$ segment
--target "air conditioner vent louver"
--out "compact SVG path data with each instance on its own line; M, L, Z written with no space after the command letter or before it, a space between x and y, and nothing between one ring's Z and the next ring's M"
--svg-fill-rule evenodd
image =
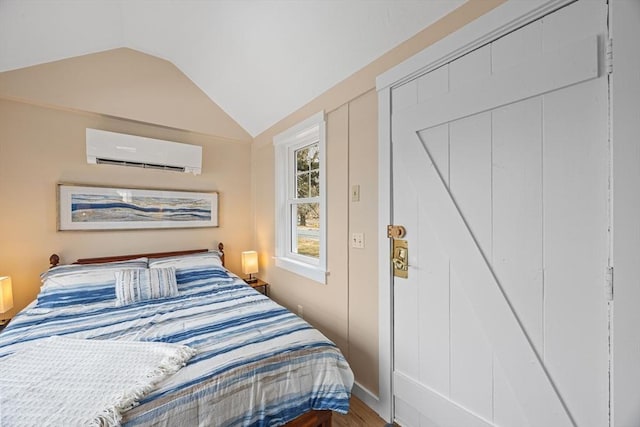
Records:
M192 173L197 175L201 173L202 161L202 147L193 145L105 131L86 128L86 139L87 162L94 164L103 164Z
M183 167L164 165L135 162L116 160L106 159L100 158L96 158L96 163L99 164L117 165L122 166L135 167L153 169L165 170L181 172L185 172L185 168Z

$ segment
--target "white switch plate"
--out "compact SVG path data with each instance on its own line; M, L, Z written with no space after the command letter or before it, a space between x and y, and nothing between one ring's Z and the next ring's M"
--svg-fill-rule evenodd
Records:
M352 186L351 192L352 202L356 202L360 201L360 186L356 184Z
M355 248L363 248L365 247L364 242L364 233L352 233L352 247Z

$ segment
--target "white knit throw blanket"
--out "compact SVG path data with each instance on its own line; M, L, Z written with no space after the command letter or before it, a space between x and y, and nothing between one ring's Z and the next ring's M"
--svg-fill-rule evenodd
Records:
M122 412L136 405L140 399L154 389L157 382L179 370L196 353L191 347L164 343L74 339L54 336L25 347L21 350L0 360L0 426L118 426L122 418Z

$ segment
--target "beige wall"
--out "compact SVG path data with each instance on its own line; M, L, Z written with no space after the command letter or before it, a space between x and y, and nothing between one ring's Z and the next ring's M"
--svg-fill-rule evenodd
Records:
M226 243L228 264L233 271L239 272L239 251L250 249L252 242L252 219L249 211L250 187L249 169L251 148L249 142L227 142L211 137L92 114L75 113L0 99L0 237L0 275L12 275L14 291L14 309L5 315L11 316L31 301L37 294L40 284L38 275L48 268L48 256L56 251L67 263L81 257L205 247L213 248L218 241ZM220 227L180 230L105 231L99 232L56 232L56 184L60 182L105 185L220 192ZM203 146L203 170L201 175L104 165L91 165L86 162L85 127L90 127L199 145Z
M359 384L374 394L378 394L378 325L377 238L384 230L380 230L377 221L377 94L375 90L375 77L504 2L504 0L470 0L459 8L312 101L255 138L252 163L252 187L255 212L256 247L261 257L261 276L271 283L271 292L275 299L295 312L298 305L304 306L304 317L338 344L350 363ZM274 228L274 152L272 144L272 137L322 109L327 113L327 243L329 273L326 285L321 285L276 267L273 261L275 251ZM349 237L352 232L365 233L365 249L351 249ZM360 184L360 202L351 202L350 189L353 184Z
M304 318L317 327L338 345L348 359L360 384L374 393L378 391L377 371L378 367L377 346L377 227L377 93L373 90L328 113L326 157L327 167L327 266L329 272L326 285L316 283L274 266L274 177L273 163L274 151L272 144L254 146L254 175L256 218L256 244L261 256L260 263L261 273L271 284L271 296L296 313L299 305L303 306ZM349 237L353 232L362 232L365 236L365 249L351 249ZM360 185L360 202L352 202L349 190L353 184Z
M251 141L251 136L205 94L173 64L165 60L127 48L119 48L0 73L0 98L16 100L73 111L90 112L209 135L240 141Z
M350 248L348 277L349 289L349 359L359 383L374 393L378 391L377 376L370 373L377 373L378 365L378 287L377 274L378 234L377 213L378 207L377 164L378 160L377 151L377 93L373 89L362 96L349 102L349 183L347 195L354 184L360 186L360 200L354 203L349 196L349 236L355 232L363 232L365 237L365 249Z

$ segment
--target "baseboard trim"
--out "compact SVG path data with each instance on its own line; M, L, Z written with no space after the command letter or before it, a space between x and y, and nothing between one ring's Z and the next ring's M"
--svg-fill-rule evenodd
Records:
M378 397L372 392L362 385L355 381L353 386L352 393L354 395L361 400L368 406L378 414L380 414L379 405L380 401Z

